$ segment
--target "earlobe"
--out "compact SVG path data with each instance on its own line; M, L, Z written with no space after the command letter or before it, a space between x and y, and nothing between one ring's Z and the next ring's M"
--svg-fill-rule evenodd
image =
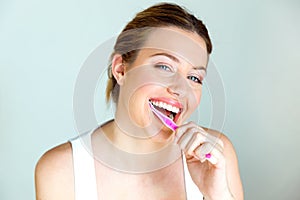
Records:
M123 64L123 60L121 55L119 54L117 54L113 56L111 68L112 72L112 74L116 80L119 85L122 85L123 83L125 71L125 65Z

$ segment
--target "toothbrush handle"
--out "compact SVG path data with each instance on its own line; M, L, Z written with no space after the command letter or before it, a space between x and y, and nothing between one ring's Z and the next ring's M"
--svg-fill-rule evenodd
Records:
M164 119L165 124L174 131L179 127L174 123L174 122L169 119Z
M151 103L149 103L150 106L152 110L161 121L168 127L172 130L175 131L178 127L171 119L163 115L155 109Z

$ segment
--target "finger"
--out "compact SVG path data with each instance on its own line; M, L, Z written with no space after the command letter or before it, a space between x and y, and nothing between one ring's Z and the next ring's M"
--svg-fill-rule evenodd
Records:
M217 167L219 167L220 165L220 167L224 165L225 159L223 152L222 152L215 148L211 153L211 155L208 159L208 157L206 157L207 162L208 160L209 162Z
M206 156L206 155L210 154L210 156L213 149L213 145L211 143L207 142L203 144L196 149L195 149L194 153L199 159L200 157L200 161L203 162L207 159Z
M203 129L201 127L189 126L185 126L178 134L182 136L181 137L177 139L177 143L180 147L183 150L187 153L191 155L195 148L205 142L208 142L212 144L218 148L219 148L219 150L223 151L223 146L224 146L222 141L220 138L208 133Z
M187 154L192 155L195 149L203 143L206 142L211 143L214 148L218 148L222 153L224 144L223 143L221 139L209 134L206 132L193 132L197 130L193 128L191 128L187 130L184 135L182 135L180 139L179 138L178 143L181 149L185 151Z
M206 160L207 160L213 164L217 164L219 160L222 156L223 154L220 148L216 148L213 144L206 142L196 149L194 152L196 155L196 157L200 158L200 161L203 162Z
M199 133L194 133L193 136L189 142L185 150L186 154L191 155L195 155L194 153L195 149L201 145L201 144L205 142L205 138L206 138L205 136L198 132Z
M186 149L186 148L188 145L188 143L193 136L193 134L197 132L197 128L195 127L183 127L176 133L178 133L177 137L177 141L176 142L181 148L182 149Z
M195 132L204 132L202 131L206 132L204 130L193 122L189 122L187 123L182 125L177 128L175 132L175 137L176 135L177 140L181 140L179 139L189 130L194 133Z
M224 145L221 139L220 140L221 134L215 135L209 133L205 131L202 127L198 126L195 123L191 122L190 122L186 124L182 126L181 126L177 129L175 133L176 139L175 143L180 143L180 140L182 140L182 137L185 136L186 136L186 134L190 135L191 138L192 136L195 132L200 133L204 136L206 136L205 142L206 141L212 143L218 143L223 149Z
M192 153L196 147L202 144L205 140L206 136L205 136L198 132L194 132L197 131L193 128L191 128L187 130L184 135L182 135L180 139L179 139L177 143L180 147L185 153L192 154Z
M183 136L187 137L185 136L189 135L191 138L192 136L192 134L196 132L197 132L197 128L195 127L180 127L176 129L175 135L176 139L176 143L183 143L183 142L185 138Z

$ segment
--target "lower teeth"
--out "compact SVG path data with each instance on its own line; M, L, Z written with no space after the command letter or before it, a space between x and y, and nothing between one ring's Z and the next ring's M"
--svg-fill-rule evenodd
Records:
M175 117L171 114L170 113L169 117L172 121L174 118Z

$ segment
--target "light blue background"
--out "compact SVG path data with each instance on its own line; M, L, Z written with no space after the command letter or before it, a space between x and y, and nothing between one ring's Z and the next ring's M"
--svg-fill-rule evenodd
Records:
M9 0L0 2L0 158L0 200L34 199L34 166L39 158L46 150L63 142L76 135L72 106L73 91L77 76L83 62L98 45L120 32L124 25L139 11L158 1L78 1L45 1L31 0L25 1ZM299 150L300 135L299 120L300 108L297 104L300 100L299 78L300 72L300 2L296 0L266 1L253 0L249 1L202 1L182 0L176 2L185 6L203 20L209 29L214 46L213 59L221 74L225 85L227 101L226 106L227 113L224 131L231 139L237 150L246 199L266 200L299 199L300 171Z

